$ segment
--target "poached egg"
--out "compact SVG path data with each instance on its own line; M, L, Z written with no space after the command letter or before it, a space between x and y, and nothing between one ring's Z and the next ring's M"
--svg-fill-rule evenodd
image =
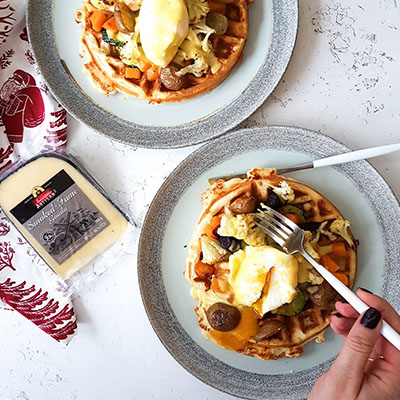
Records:
M261 317L266 313L292 301L296 293L296 287L298 283L298 263L295 257L287 254L271 246L260 246L258 247L246 246L244 250L240 250L230 256L229 260L230 268L229 282L234 294L234 301L235 305L252 306Z
M138 19L140 38L143 50L147 58L154 64L161 67L166 67L172 60L176 54L179 47L186 37L189 29L189 20L187 8L184 0L143 0Z

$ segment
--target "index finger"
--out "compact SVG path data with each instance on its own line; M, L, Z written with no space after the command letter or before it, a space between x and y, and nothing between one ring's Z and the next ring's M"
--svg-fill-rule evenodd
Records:
M341 302L337 301L339 302L336 302L335 307L338 312L345 317L355 319L357 319L359 315L359 313L349 304Z

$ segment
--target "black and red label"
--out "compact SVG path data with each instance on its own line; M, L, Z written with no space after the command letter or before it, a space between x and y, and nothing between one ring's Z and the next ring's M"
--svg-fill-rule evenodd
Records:
M63 169L41 186L33 186L31 195L26 198L11 210L12 214L44 248L51 257L60 265L64 262L107 227L110 223L99 210L65 171Z
M12 209L11 213L22 225L36 214L51 201L73 185L74 181L70 177L63 169L59 173L45 183L40 187L33 187L32 190L33 193Z

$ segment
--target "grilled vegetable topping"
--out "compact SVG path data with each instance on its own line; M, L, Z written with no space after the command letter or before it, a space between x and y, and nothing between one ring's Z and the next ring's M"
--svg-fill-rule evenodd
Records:
M355 247L353 240L350 235L348 229L350 226L350 222L346 220L340 218L333 221L330 226L330 231L334 233L343 237L349 245L353 248Z
M288 316L292 316L297 314L301 312L305 304L305 299L304 295L301 290L298 290L296 294L291 303L285 304L272 312L276 314Z
M299 226L302 230L306 230L311 232L316 231L319 227L321 223L319 222L307 222L303 223L300 223Z
M221 236L218 238L220 244L222 248L227 249L230 247L233 241L233 237Z
M165 68L162 67L160 77L161 77L161 81L165 88L169 89L174 91L183 89L188 86L188 79L186 75L179 76L175 73L182 68L171 64Z
M225 332L230 331L236 328L239 324L241 317L240 311L237 308L224 303L216 303L208 308L207 313L207 318L212 328L218 331Z
M94 11L90 17L90 19L92 26L93 30L97 32L100 32L104 23L106 22L107 18L105 14L100 11Z
M197 262L194 268L195 269L195 273L200 277L204 278L205 277L209 277L214 273L215 269L212 265L207 264L200 261L198 262Z
M278 211L282 214L286 215L287 214L295 214L299 216L299 222L300 224L305 222L305 218L302 209L296 206L291 204L287 204L279 209Z
M271 192L268 197L266 201L263 203L267 206L273 209L276 209L280 207L281 205L281 201L279 197L275 192Z
M187 6L189 19L191 24L193 24L199 22L206 16L210 9L207 1L205 0L186 0L186 4Z
M257 202L256 198L252 196L248 197L243 196L238 198L230 204L229 209L233 212L237 214L246 214L254 212L257 206Z
M224 236L219 236L219 238L218 239L221 246L223 248L230 251L230 252L234 252L240 249L240 246L237 240L234 239L236 238Z
M128 79L136 79L136 80L140 79L142 75L141 71L137 67L131 66L129 66L125 71L125 77Z
M335 302L339 297L335 290L331 287L331 285L324 280L322 284L311 287L316 289L316 291L313 290L311 294L311 298L314 304L323 309L330 310L335 310Z
M102 32L102 38L104 42L109 44L118 48L123 47L126 43L127 42L123 42L113 39L111 39L108 35L107 31L103 27Z
M201 243L202 254L203 256L202 261L208 264L213 264L218 261L224 258L228 254L228 251L221 247L218 240L210 238L203 234L200 239Z
M137 0L123 0L124 4L130 9L133 11L138 11L140 8L140 6Z
M109 30L114 33L117 33L118 31L118 29L115 24L115 20L113 16L112 18L108 19L103 25L103 28L107 30Z
M114 13L115 24L119 31L123 33L128 34L135 31L135 19L137 14L132 11L122 2L118 2L115 6Z
M262 326L260 327L258 332L255 338L256 343L257 343L270 337L274 335L284 328L285 326L283 322L276 320L265 320Z
M221 14L217 12L209 12L207 15L206 19L206 23L207 25L215 30L215 34L220 35L221 35L225 34L228 28L228 20L225 15Z

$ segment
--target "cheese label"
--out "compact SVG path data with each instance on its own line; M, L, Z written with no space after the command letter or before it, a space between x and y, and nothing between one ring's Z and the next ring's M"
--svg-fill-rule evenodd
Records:
M41 186L33 186L31 195L26 198L16 206L9 211L43 247L46 251L58 264L62 264L86 244L111 224L79 188L70 176L62 169L55 175Z

